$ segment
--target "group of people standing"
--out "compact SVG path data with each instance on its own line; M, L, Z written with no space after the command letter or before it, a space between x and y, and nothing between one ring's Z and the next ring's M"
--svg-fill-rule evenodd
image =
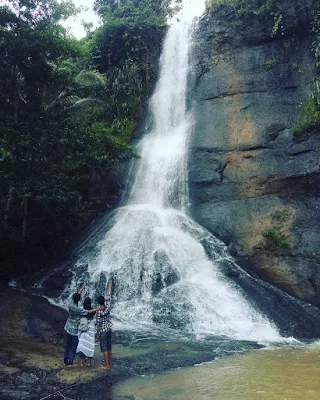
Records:
M84 299L83 308L78 305L81 298L81 294L87 286L83 285L78 292L73 294L72 298L72 302L69 307L69 311L68 318L64 327L64 365L71 368L76 367L74 360L77 354L80 359L80 365L82 368L85 364L92 367L92 359L94 355L95 341L96 331L99 335L100 347L101 351L104 355L105 364L100 368L108 371L111 367L111 322L110 316L111 302L111 293L112 285L109 281L108 286L107 297L99 296L97 300L99 307L93 309L91 298L87 297ZM82 331L79 330L79 323L82 316L88 319L86 330Z

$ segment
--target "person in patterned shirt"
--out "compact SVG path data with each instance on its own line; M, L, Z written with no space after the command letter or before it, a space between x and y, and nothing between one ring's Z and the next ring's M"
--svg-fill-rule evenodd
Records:
M112 284L110 281L108 284L108 295L106 298L103 296L99 296L97 300L99 305L103 307L103 309L97 312L96 317L97 331L99 334L100 343L100 347L101 351L104 355L105 364L101 367L103 370L107 370L111 369L111 354L112 356L111 347L111 328L112 326L110 317L111 301L111 292Z
M103 306L90 310L85 310L79 307L78 303L80 300L82 291L87 287L84 284L78 292L73 294L72 299L73 300L69 307L69 311L68 318L64 327L64 365L70 367L75 367L75 365L73 364L78 344L78 329L80 318L89 314L103 309Z

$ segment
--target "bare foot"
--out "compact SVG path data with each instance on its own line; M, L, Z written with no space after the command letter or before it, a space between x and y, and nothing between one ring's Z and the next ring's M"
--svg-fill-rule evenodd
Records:
M78 367L74 364L70 364L69 366L68 364L68 368L74 368Z
M101 369L106 370L110 370L111 368L111 366L109 365L105 365L101 366Z

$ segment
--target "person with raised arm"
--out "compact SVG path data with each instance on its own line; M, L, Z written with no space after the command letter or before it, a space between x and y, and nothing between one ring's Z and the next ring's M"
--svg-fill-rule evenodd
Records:
M110 281L108 284L107 297L99 296L97 300L99 305L103 307L103 309L98 311L96 315L97 333L98 331L100 342L100 347L101 351L104 355L105 364L100 367L104 370L108 370L111 369L111 354L112 356L111 347L111 328L112 326L110 317L111 301L111 294L112 284Z
M75 367L75 365L73 364L78 344L78 329L80 318L87 315L103 309L101 306L97 308L89 310L86 310L78 306L82 293L86 286L85 287L85 283L77 292L73 294L72 298L72 302L69 307L69 311L68 316L66 323L64 327L64 365L68 367Z

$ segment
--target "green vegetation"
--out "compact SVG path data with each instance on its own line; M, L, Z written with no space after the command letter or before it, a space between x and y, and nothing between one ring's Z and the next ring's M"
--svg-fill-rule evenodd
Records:
M39 257L39 265L50 260L54 254L71 235L106 207L105 200L100 200L103 183L115 164L133 151L130 142L140 116L141 103L149 93L157 74L158 58L165 31L166 16L173 12L168 1L159 2L155 0L124 0L120 2L109 0L96 0L95 8L104 22L100 28L80 41L68 37L60 22L78 11L70 1L46 0L16 0L10 2L10 7L0 6L0 128L2 133L0 139L0 257L6 262L18 263L32 253L31 260L26 260L25 267ZM24 265L17 265L21 274Z
M284 16L282 4L281 0L207 0L206 5L207 11L214 11L221 6L227 6L232 8L241 17L242 29L245 29L247 24L252 22L248 20L254 16L258 16L265 19L266 21L270 21L273 25L270 31L270 36L273 37L284 34L283 24Z
M313 41L312 45L316 59L316 64L318 75L315 79L315 86L313 92L306 103L304 105L301 113L300 113L298 121L294 128L295 134L300 135L314 131L319 130L320 128L320 80L319 76L320 68L320 6L318 2L314 1L313 16L311 25L312 29L313 37Z
M271 218L269 226L263 230L263 235L266 240L266 247L270 250L278 250L280 251L290 247L290 241L292 225L294 221L295 217L295 212L293 208L286 206L281 206L273 211L270 215Z
M320 99L319 80L316 80L316 88L310 97L308 101L304 104L303 109L299 116L298 122L294 127L294 132L299 135L313 131L320 128Z
M226 5L231 7L235 9L239 14L246 15L255 14L257 15L262 14L266 14L276 16L276 24L281 23L283 17L280 17L282 11L281 4L281 0L207 0L207 10L214 10L218 7L222 5Z
M263 63L263 66L268 70L270 69L279 63L279 61L277 59L273 58L269 60L268 60Z
M292 66L293 69L298 72L301 73L303 72L300 67L299 64L295 63L293 63Z
M239 0L206 0L206 7L207 11L212 11L216 9L220 6L222 5L226 5L231 7L235 7L239 4Z
M282 21L283 21L283 15L281 12L279 15L274 17L274 25L272 31L272 36L276 36L276 35L279 31L281 29L283 30ZM283 31L282 30L282 35L283 33Z
M286 237L281 234L278 228L272 227L274 228L268 228L263 231L264 236L265 236L271 245L279 247L288 247L288 243Z

